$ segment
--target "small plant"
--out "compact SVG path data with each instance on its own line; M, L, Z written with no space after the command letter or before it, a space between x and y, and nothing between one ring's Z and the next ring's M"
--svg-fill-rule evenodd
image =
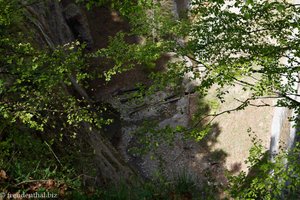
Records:
M199 180L193 176L188 172L184 170L183 170L178 173L174 175L173 179L168 179L165 177L162 182L160 182L161 189L160 190L160 197L162 197L162 199L179 200L184 199L188 200L195 199L199 199L201 196L201 189L199 184L198 186Z
M191 175L188 172L184 171L180 173L175 179L174 189L177 194L182 195L189 195L191 196L194 190L195 192L196 188L196 184L195 181Z

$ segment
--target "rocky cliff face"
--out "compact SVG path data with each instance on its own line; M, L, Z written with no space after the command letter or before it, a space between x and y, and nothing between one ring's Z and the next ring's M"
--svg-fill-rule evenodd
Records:
M191 103L195 97L194 95L187 95L180 97L175 97L171 91L161 91L145 99L144 105L140 105L127 101L123 101L130 92L134 91L134 84L141 81L143 82L148 81L144 72L139 69L135 69L117 76L109 83L104 83L100 80L96 80L91 82L94 92L83 91L79 92L82 96L87 96L98 101L105 102L113 106L112 110L116 110L120 112L122 122L122 129L118 119L115 120L116 124L106 127L108 133L117 132L122 132L122 137L117 147L125 159L137 167L144 176L149 177L153 176L159 167L159 161L150 159L149 155L138 158L128 152L129 147L133 146L137 138L132 134L139 129L144 121L148 120L159 119L158 127L163 128L169 126L174 127L178 125L188 126L190 117L192 114ZM27 8L28 12L27 18L35 28L37 33L38 40L41 44L54 48L58 45L64 45L73 41L78 40L87 44L87 50L93 50L107 46L108 37L116 34L120 30L125 31L129 31L129 25L121 19L116 12L113 12L106 8L95 8L88 12L82 9L70 1L66 0L59 2L55 0L48 0L33 5ZM167 166L166 174L176 173L190 164L189 150L182 150L182 146L193 146L196 150L198 145L184 142L178 134L175 147L170 147L162 142L158 152ZM108 145L100 138L93 135L89 138L89 142L94 149L99 152L96 156L98 161L99 173L103 176L114 177L112 172L104 170L108 164L101 161L105 160L101 147ZM186 1L168 1L169 5L176 14L186 9ZM136 42L136 38L129 38L129 42ZM125 173L130 174L129 170L125 169ZM158 61L158 65L163 64ZM186 159L176 159L180 157ZM117 154L112 153L114 157Z
M30 25L35 32L36 42L43 48L47 47L53 50L58 46L62 46L74 41L78 40L87 44L87 50L92 49L94 44L92 36L89 27L87 19L80 7L69 1L45 0L47 1L38 2L26 7L26 16ZM83 122L82 126L82 130L79 136L89 144L93 150L95 156L94 161L90 161L96 163L96 175L93 181L94 184L104 184L107 182L119 183L121 178L122 179L129 181L130 177L135 173L131 168L127 166L111 144L97 131L90 131L90 126L86 123ZM79 96L83 97L92 103L92 97L90 97L86 89L78 84L74 75L70 74L69 76L72 84L73 90L77 92ZM110 112L115 114L108 114L109 116L115 118L115 123L108 127L110 131L120 132L120 124L118 118L118 113L110 106ZM67 93L65 95L73 95ZM106 130L103 129L102 132Z
M67 4L64 8L63 4L58 1L42 1L44 2L36 3L26 8L28 12L27 16L30 22L34 25L38 32L40 40L44 41L44 44L54 47L60 45L64 45L73 41L76 39L80 41L85 42L90 46L93 44L92 38L89 29L87 21L85 17L82 13L79 7L72 3Z
M139 135L135 135L140 129L144 121L157 121L158 128L173 127L177 125L188 126L191 118L197 109L198 99L196 95L192 94L194 84L198 84L197 80L189 81L192 74L187 74L183 85L186 90L186 95L176 97L172 91L160 91L145 100L141 105L128 100L128 96L136 89L135 84L139 82L149 83L147 76L141 68L137 67L136 69L114 76L112 81L107 83L103 80L95 79L90 82L90 89L79 92L81 96L86 96L94 100L112 105L111 110L116 110L119 115L112 126L105 127L111 138L116 133L121 133L121 137L114 138L115 146L118 152L98 133L88 133L83 130L81 134L95 152L96 178L91 181L97 185L105 183L107 179L113 179L117 184L120 177L129 177L134 173L132 169L128 168L123 160L133 165L144 176L148 178L154 177L163 164L163 173L169 177L183 171L189 173L194 177L200 176L200 180L206 180L205 174L209 171L218 180L225 182L224 172L227 153L232 154L227 169L230 169L230 165L238 160L242 162L247 156L236 152L248 152L251 142L241 150L240 143L232 144L234 139L241 136L236 136L231 133L233 129L231 124L235 124L238 119L225 116L220 122L221 127L217 125L213 127L211 134L199 143L184 140L183 135L177 134L172 147L163 141L158 141L157 151L143 156L137 156L127 151L132 147L142 147L137 144ZM88 43L88 52L107 46L109 36L113 36L119 31L130 31L130 26L118 14L104 7L94 8L88 12L73 4L71 0L64 0L60 2L56 0L47 0L28 7L28 22L35 28L37 42L44 46L48 46L52 48L77 40ZM174 18L180 17L181 10L185 10L188 5L185 0L165 0L166 11L175 13ZM166 61L172 60L174 53L170 53L157 61L158 68L164 68ZM102 60L95 60L92 67L102 71L106 70L111 66L102 64ZM144 129L144 133L148 138L156 137ZM128 38L128 42L137 42L136 37ZM249 119L247 111L243 114L239 114L246 119ZM161 159L152 159L153 154ZM113 111L107 117L115 116ZM245 141L250 138L243 137ZM186 65L192 65L188 61ZM242 129L239 125L237 130ZM121 153L122 158L118 157ZM232 140L228 136L232 136Z

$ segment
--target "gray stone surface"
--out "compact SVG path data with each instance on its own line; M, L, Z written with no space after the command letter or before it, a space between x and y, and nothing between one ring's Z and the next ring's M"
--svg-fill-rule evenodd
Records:
M73 33L78 39L84 42L86 42L88 47L91 47L93 43L93 41L88 24L88 22L86 18L80 8L76 5L72 3L68 5L67 5L65 9L64 10L64 14L65 18L70 26Z

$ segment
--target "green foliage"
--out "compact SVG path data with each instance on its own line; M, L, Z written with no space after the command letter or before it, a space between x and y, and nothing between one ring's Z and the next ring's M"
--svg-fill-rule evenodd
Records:
M175 134L177 133L175 129L169 126L167 126L163 128L159 128L157 122L155 121L145 121L141 127L133 133L137 139L135 146L133 146L130 150L130 152L136 155L142 155L146 154L150 152L155 152L156 149L161 145L172 145L175 138Z
M211 126L209 124L207 125L206 125L200 128L195 128L189 131L191 132L187 133L190 135L188 136L198 142L202 140L204 137L208 135L208 134L211 130Z
M83 107L79 108L77 104L81 101L70 96L66 95L66 86L71 84L69 78L69 74L80 71L80 67L84 65L82 57L82 51L79 47L78 51L73 51L74 45L58 48L52 52L35 50L30 44L24 44L20 43L9 47L14 51L19 51L19 54L6 55L5 59L8 65L3 67L6 73L10 75L7 78L3 77L3 82L1 102L1 111L5 118L9 118L13 122L20 121L31 128L42 131L44 130L44 126L49 123L51 118L59 116L58 114L63 117L67 115L69 124L77 123L84 120L89 121L93 120L88 116L92 113L88 109ZM81 75L78 72L79 80ZM26 54L26 58L21 56ZM55 126L54 123L49 126Z
M77 177L73 167L68 164L69 162L58 163L53 154L45 143L38 137L33 134L28 130L25 129L21 130L15 127L11 127L7 126L5 132L1 131L2 140L0 144L1 152L5 152L0 156L0 168L6 173L8 178L3 178L1 175L0 182L0 191L13 193L18 192L38 192L44 190L59 193L63 185L67 185L68 188L78 190L81 188L80 178ZM54 184L47 184L51 182Z
M152 85L148 88L148 93L146 94L152 94L157 91L166 90L166 88L172 91L174 91L180 94L182 93L183 89L181 84L184 77L184 75L187 71L186 67L185 66L185 62L179 61L175 63L168 63L165 71L153 72L148 76L153 80L153 81Z
M110 186L106 188L100 189L91 196L82 196L78 194L74 193L73 199L98 199L100 198L104 200L136 200L143 199L147 200L154 199L199 199L199 194L198 189L195 182L192 177L190 177L187 173L178 174L176 178L168 181L165 177L161 177L157 179L150 181L146 181L143 183L137 183L134 185L128 185L121 182L119 186Z
M252 92L254 98L258 96L268 95L276 93L284 96L288 93L295 93L293 86L295 82L295 76L294 72L298 72L298 63L295 58L298 54L299 49L297 44L299 39L295 31L299 26L297 14L300 8L286 2L252 1L245 2L237 1L227 4L223 1L204 1L198 0L193 2L194 9L191 10L194 20L189 32L190 37L184 50L194 57L198 63L206 68L206 74L201 87L209 88L214 84L218 84L221 88L225 85L233 85L237 83L241 84ZM252 81L248 82L244 81L245 77L253 77ZM284 63L280 62L280 58L286 58L288 62ZM291 104L293 100L288 97L285 101ZM287 82L282 81L286 78Z
M99 50L91 56L96 57L101 57L113 61L114 66L104 73L105 79L106 81L110 81L113 76L122 72L127 71L133 68L137 65L139 65L144 68L148 68L152 69L155 65L155 61L159 58L162 52L166 51L168 44L155 43L150 41L142 45L136 44L130 44L125 41L125 37L129 35L123 32L119 32L114 38L110 38L108 47Z
M136 140L133 145L129 150L129 152L136 156L140 155L139 156L151 153L153 159L155 158L157 159L155 151L161 146L167 145L171 147L174 143L176 137L185 140L193 140L197 142L201 141L204 138L209 134L211 130L211 126L210 124L199 126L191 128L180 126L172 127L168 125L164 127L159 127L158 122L154 120L145 121L140 128L136 130L133 134L135 136Z
M90 105L87 99L82 98L78 98L69 94L72 87L70 76L75 76L78 85L83 84L86 79L90 78L90 75L85 72L88 65L87 59L91 57L84 53L85 45L82 45L77 42L72 43L52 49L39 49L29 42L30 38L26 38L21 32L20 24L23 16L21 12L9 12L14 9L21 10L22 6L19 1L4 1L0 8L6 11L1 13L1 18L3 22L0 34L0 61L1 65L0 82L0 109L1 119L8 123L17 124L20 122L30 128L41 132L48 131L52 129L69 130L76 132L81 122L85 121L99 127L108 122L95 112L95 110L101 113L101 109L95 105Z
M288 152L282 152L278 155L276 157L274 162L270 161L268 152L265 150L261 144L261 141L253 140L254 144L250 151L250 155L247 161L249 171L247 175L245 172L240 172L238 176L229 176L229 193L233 198L238 199L295 199L299 197L299 192L300 180L298 176L300 168L299 167L298 152L299 154L299 144L293 149Z
M175 192L180 195L189 194L193 194L193 192L197 191L197 187L196 182L193 178L188 172L184 171L180 173L179 173L177 177L176 176L174 183L175 181L174 190Z
M91 158L85 154L85 158L77 151L82 142L68 141L81 131L81 122L87 122L99 128L104 124L108 124L111 120L105 120L102 116L106 106L93 104L86 99L74 95L70 76L75 76L78 85L83 84L90 75L86 73L88 56L84 52L85 46L76 42L56 47L55 49L37 48L37 44L32 43L32 39L22 33L22 26L27 23L23 18L23 7L20 1L12 1L2 0L0 4L0 77L0 120L1 124L0 135L0 148L1 152L0 159L0 170L4 171L9 178L5 179L0 178L1 191L16 192L20 191L29 192L51 190L64 193L66 189L82 191L82 184L79 174L78 163L83 162ZM53 181L56 185L49 188L46 184L47 181ZM64 150L57 157L55 152ZM86 162L87 166L92 162ZM54 152L53 147L57 148Z
M38 49L25 38L19 27L22 21L20 1L0 0L0 76L0 120L2 128L19 127L8 135L0 144L1 153L0 160L1 168L5 169L16 182L28 181L32 177L39 179L46 179L65 176L70 180L71 169L67 172L61 169L62 174L58 174L56 161L45 159L53 156L42 142L33 140L30 135L20 134L22 130L30 128L38 133L56 131L78 133L81 122L87 122L98 127L109 122L96 113L104 111L84 99L66 95L71 88L70 75L75 74L80 85L92 75L83 72L87 67L87 59L94 57L103 57L113 62L114 66L103 74L106 81L110 81L114 75L132 69L136 64L148 69L154 84L142 90L142 95L136 94L137 98L166 88L181 91L181 82L186 72L194 72L196 78L202 77L202 84L198 89L202 92L216 84L221 88L227 85L242 84L245 90L250 90L254 99L264 95L277 94L284 98L279 104L293 108L300 105L288 96L296 92L292 86L298 81L299 61L294 57L299 57L299 36L294 30L299 29L299 16L300 8L286 2L254 1L236 1L230 5L221 0L204 1L200 0L193 1L190 20L174 20L171 15L166 15L158 2L144 0L138 1L108 1L104 0L86 1L77 1L85 4L88 9L94 6L107 5L118 11L130 22L132 29L130 33L118 33L115 37L110 39L109 46L91 55L84 54L84 47L76 43L52 49ZM300 152L298 146L290 152L279 155L274 163L270 162L260 144L255 142L248 161L254 176L243 174L231 178L230 193L232 197L239 199L275 199L281 197L294 198L298 195L299 183L298 159L294 155ZM201 140L209 132L209 127L191 131L182 127L158 129L152 122L140 130L139 143L143 145L145 151L164 143L172 143L177 132L190 132L197 140ZM109 199L137 198L133 195L140 194L139 198L164 198L168 190L156 192L153 185L145 184L141 190L132 194L126 187L100 193ZM155 62L161 55L168 52L176 52L179 61L169 63L165 69L158 72L154 70ZM196 65L205 68L205 73L186 67L183 56L187 56L193 59ZM185 177L178 180L177 189L180 194L189 189L190 181ZM126 36L140 35L142 41L138 44L130 44L126 42ZM284 56L288 63L283 63L278 60ZM244 82L245 77L252 78L253 82ZM178 43L177 38L185 40L185 44ZM284 160L288 160L288 167L283 166ZM77 198L84 198L79 191ZM26 155L26 159L20 159L21 155ZM47 161L41 165L41 160ZM220 93L220 100L224 94ZM213 103L212 107L219 106ZM34 156L28 159L27 155ZM0 136L4 137L1 131Z

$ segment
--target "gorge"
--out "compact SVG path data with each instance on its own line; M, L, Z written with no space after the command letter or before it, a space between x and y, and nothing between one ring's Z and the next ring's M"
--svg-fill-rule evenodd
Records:
M252 195L258 195L253 199L264 199L263 196L298 195L289 185L297 187L297 159L291 160L288 156L281 160L281 154L298 155L290 152L297 151L298 116L299 112L298 60L285 53L292 50L297 58L297 35L293 38L278 33L278 29L288 32L289 28L296 25L290 19L298 10L289 4L256 4L248 2L237 4L241 12L232 12L230 3L181 0L145 1L97 1L49 0L28 2L17 1L5 2L8 8L20 5L22 20L11 27L2 22L5 17L0 16L0 24L9 31L1 33L0 45L3 56L0 60L5 75L1 74L1 112L3 129L0 133L0 147L4 155L0 159L0 180L4 193L26 191L36 192L44 189L58 192L61 198L73 199L76 194L80 200L95 195L95 199L119 199L115 197L124 191L125 199L165 199L245 199ZM288 178L278 178L284 183L273 195L268 190L283 170ZM279 41L277 45L265 40L270 35ZM270 168L284 163L284 167L277 167L278 173ZM272 27L264 19L279 19L271 21ZM140 194L134 188L142 187ZM281 57L287 57L286 61L279 61ZM7 45L16 38L15 44ZM39 158L28 158L32 154ZM33 175L37 170L40 176ZM251 184L257 181L263 184ZM255 15L253 10L262 15ZM156 191L156 184L161 184Z

